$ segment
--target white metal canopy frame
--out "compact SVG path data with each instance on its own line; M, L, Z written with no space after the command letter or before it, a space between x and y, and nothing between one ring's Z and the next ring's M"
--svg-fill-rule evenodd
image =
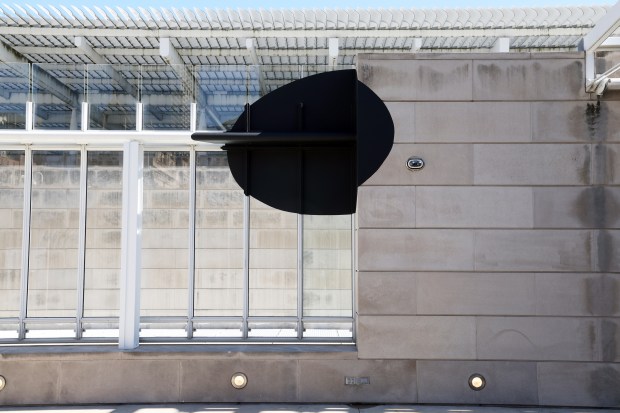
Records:
M613 51L620 51L620 33L617 32L620 25L620 1L610 8L606 14L583 39L580 45L581 50L585 51L586 55L586 92L602 95L605 90L620 90L620 79L611 77L620 70L620 63L600 74L596 74L596 61L595 63L596 52Z
M1 4L0 9L0 42L18 55L33 63L77 63L148 64L181 63L186 65L211 64L329 64L333 57L334 38L339 48L335 64L352 65L358 53L425 51L491 51L500 39L509 38L509 49L522 51L575 50L579 41L606 13L607 6L482 9L346 9L219 10L196 8L135 8L40 6Z

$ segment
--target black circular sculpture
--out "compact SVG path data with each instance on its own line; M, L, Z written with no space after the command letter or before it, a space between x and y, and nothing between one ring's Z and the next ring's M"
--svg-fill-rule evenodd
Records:
M230 131L218 133L197 132L192 135L193 140L222 144L227 153L231 173L245 193L264 203L280 210L303 214L326 215L353 214L356 209L357 188L377 171L388 155L393 145L394 127L389 111L378 96L357 79L356 70L338 70L319 74L300 79L277 89L247 106Z

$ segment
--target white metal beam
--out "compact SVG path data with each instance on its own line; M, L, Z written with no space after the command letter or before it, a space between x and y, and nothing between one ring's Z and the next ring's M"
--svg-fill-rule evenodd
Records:
M77 95L70 89L44 70L38 67L35 81L40 84L44 88L64 102L72 105L77 102ZM10 47L1 42L0 43L0 61L7 63L22 63L27 64L31 62ZM28 69L26 67L24 75L28 79L29 77Z
M583 39L583 49L587 52L598 48L620 25L620 0L615 5L609 8L606 13L589 32Z
M180 79L184 86L184 89L190 92L195 102L198 102L201 106L206 103L206 99L200 89L195 87L196 81L194 75L190 69L191 66L185 64L183 59L177 50L172 44L170 38L163 37L159 39L159 54L170 66Z
M259 65L260 63L257 52L256 51L256 39L254 38L250 38L246 39L246 49L249 53L251 62L255 65Z
M215 29L211 30L199 29L158 29L106 28L84 28L38 27L8 26L2 28L2 34L9 35L67 36L68 35L94 37L160 38L164 37L173 38L225 38L229 39L238 38L313 38L348 37L354 38L363 37L378 38L395 37L509 37L532 36L583 36L590 32L590 28L584 27L569 28L561 27L522 28L460 29L437 28L433 29L377 29L365 30L347 29L343 30L329 29L287 30L283 29L271 30L231 30Z
M510 50L510 38L506 37L501 37L496 39L490 51L492 52L499 53L508 53Z
M424 40L421 38L414 38L412 42L412 46L410 51L413 53L419 52L421 50Z
M336 37L332 38L328 38L328 51L329 52L328 57L329 55L328 64L333 67L337 66L337 62L339 53L339 39Z
M246 49L250 55L250 59L253 65L257 66L256 69L258 71L259 87L260 93L262 97L266 94L265 77L264 72L260 66L260 60L258 56L256 45L257 42L255 38L247 38L246 41Z
M607 39L601 43L601 45L595 50L600 51L618 51L620 48L620 36L612 36Z
M94 63L102 66L102 70L110 77L127 93L134 97L138 97L138 92L137 88L128 82L111 64L90 45L84 37L80 36L76 36L74 39L74 45Z

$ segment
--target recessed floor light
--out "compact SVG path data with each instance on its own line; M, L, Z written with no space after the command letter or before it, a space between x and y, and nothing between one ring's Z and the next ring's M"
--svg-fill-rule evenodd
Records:
M246 375L242 373L238 372L234 373L231 379L231 383L234 388L239 389L240 389L244 388L247 384L248 379Z
M468 383L471 389L475 391L479 391L483 389L485 387L486 383L486 379L481 374L475 373L476 374L472 374L469 378Z

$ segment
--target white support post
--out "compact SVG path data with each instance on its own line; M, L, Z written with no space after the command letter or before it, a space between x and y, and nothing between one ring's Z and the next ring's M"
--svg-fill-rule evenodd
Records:
M197 129L197 103L194 102L190 104L190 132L195 132Z
M81 131L85 132L88 130L89 120L89 106L88 102L81 102Z
M337 65L337 61L339 53L339 39L337 38L329 38L328 40L329 56L329 63L328 61L329 66L334 67Z
M143 205L142 201L143 191L143 150L138 142L134 141L124 144L123 165L122 223L121 270L121 296L119 326L119 349L126 350L137 348L139 344L140 310L141 258L142 216Z
M421 50L423 43L423 39L421 38L414 38L412 43L411 52L414 53L418 52Z
M141 102L137 102L136 105L136 131L141 132L143 129L143 105Z
M26 103L25 130L28 131L32 131L34 126L34 102L28 101Z
M490 50L491 52L498 53L508 53L510 50L510 38L506 37L500 37L498 38L497 38Z

